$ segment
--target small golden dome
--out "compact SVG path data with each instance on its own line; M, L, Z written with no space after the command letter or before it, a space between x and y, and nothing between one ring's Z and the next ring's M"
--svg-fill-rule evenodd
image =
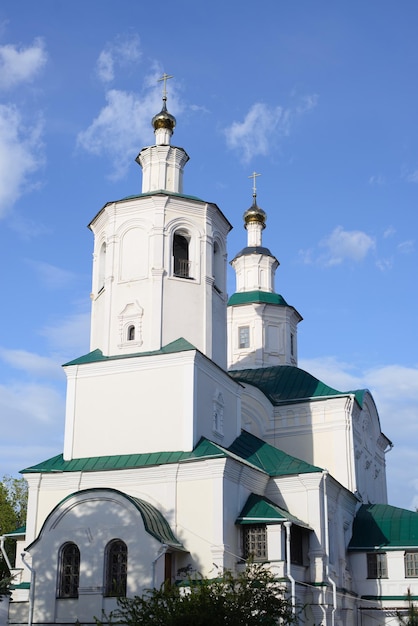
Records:
M164 99L162 110L152 118L152 125L155 131L156 130L161 128L165 128L173 131L176 124L176 118L168 112L166 106L166 102Z
M261 224L263 229L266 227L265 221L266 223L267 216L263 209L261 209L257 204L255 196L251 207L245 211L243 217L246 228L249 223L257 223Z

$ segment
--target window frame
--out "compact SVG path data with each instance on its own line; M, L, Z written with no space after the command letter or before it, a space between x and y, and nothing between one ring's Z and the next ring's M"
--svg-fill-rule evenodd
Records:
M243 525L242 529L243 549L243 555L246 560L250 558L255 562L264 562L268 560L267 524L249 524L247 525Z
M387 552L372 552L366 554L367 562L367 578L376 580L381 579L387 579L388 577Z
M249 349L250 347L250 326L248 325L238 326L238 349L242 350ZM244 335L245 337L245 341L241 340Z
M80 551L76 543L70 541L65 543L60 547L59 554L59 561L57 585L57 598L64 599L78 598L79 592L80 566Z
M408 578L418 578L418 551L405 551L404 555L404 559L405 577ZM410 563L407 562L410 561ZM409 568L408 567L409 564ZM409 569L409 573L408 570Z
M114 539L109 541L105 548L104 579L104 597L126 597L127 583L128 553L128 549L126 543L120 539Z

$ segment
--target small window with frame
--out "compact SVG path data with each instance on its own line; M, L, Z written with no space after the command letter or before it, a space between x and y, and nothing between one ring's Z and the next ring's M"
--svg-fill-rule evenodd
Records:
M367 577L370 579L379 579L388 578L387 558L387 554L384 552L375 552L367 554Z
M405 552L404 558L405 568L405 577L409 578L414 577L418 577L418 551L416 552Z
M268 557L267 552L267 527L263 524L259 524L257 525L247 525L243 526L243 538L244 558L247 559L251 558L255 561L266 561Z
M239 345L239 349L244 349L249 348L250 344L250 330L249 326L242 326L240 327L239 328L239 334L238 339Z

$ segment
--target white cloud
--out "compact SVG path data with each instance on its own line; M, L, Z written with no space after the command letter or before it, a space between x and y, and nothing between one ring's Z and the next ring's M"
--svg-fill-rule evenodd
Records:
M413 252L414 250L414 246L415 242L412 240L406 240L408 241L401 242L397 247L398 251L404 254L408 254Z
M23 350L0 348L0 358L10 366L23 371L33 376L40 377L50 377L62 379L62 371L55 359L43 356Z
M393 226L389 226L384 232L383 234L383 238L389 238L393 236L396 232L396 230Z
M99 79L105 83L113 81L115 77L115 67L126 67L131 63L135 63L139 61L141 57L140 40L138 35L130 35L124 37L120 36L116 38L114 42L108 44L98 57L96 68Z
M86 130L79 133L77 141L79 147L94 155L104 155L110 159L112 166L111 180L116 180L123 177L142 146L150 142L152 135L151 119L161 108L162 104L161 95L161 85L156 81L162 74L156 67L152 74L145 79L146 85L152 85L143 96L134 93L113 89L106 92L106 104ZM174 114L182 110L183 106L178 98L175 85L170 87L168 109Z
M363 386L362 376L355 372L355 368L348 363L340 361L336 358L331 356L322 357L307 359L299 359L299 367L310 373L320 380L339 391L344 391L355 390Z
M295 108L284 108L280 106L272 107L260 102L253 104L242 122L235 121L224 131L227 145L230 149L239 150L244 163L248 163L252 158L258 155L266 156L271 150L273 145L277 145L277 139L289 135L292 123L296 115L301 115L316 106L318 98L314 95L305 97Z
M68 316L62 319L57 322L44 327L40 332L48 341L52 349L59 355L60 363L76 358L89 352L90 320L90 311L83 311Z
M0 414L7 417L8 424L15 424L19 426L17 430L20 437L24 432L27 437L27 428L35 428L37 424L50 424L59 416L63 416L64 404L63 395L49 385L37 384L24 384L21 382L13 384L0 385Z
M325 253L316 252L312 249L300 250L299 255L303 263L308 264L317 263L326 267L338 265L346 261L351 261L357 263L362 262L369 252L375 249L375 240L364 232L356 230L352 231L345 230L340 225L333 230L331 234L319 242L319 247L325 249Z
M67 288L76 278L76 274L45 262L29 260L27 262L33 267L43 285L50 289L54 289Z
M417 183L418 183L418 169L410 173L405 175L405 177L408 182Z
M385 259L381 258L383 259L378 259L376 262L376 266L379 270L384 271L386 271L392 269L394 263L393 258L387 258Z
M385 181L384 177L380 174L378 175L373 175L369 177L369 184L373 186L377 185L378 186L384 185Z
M11 44L0 46L0 89L10 89L15 87L22 83L32 81L37 75L47 62L47 55L44 43L42 39L36 39L32 45L28 47L19 47Z
M30 127L25 125L17 108L12 105L0 105L0 217L4 217L11 209L19 197L26 191L31 188L29 180L31 175L42 166L44 162L43 147L41 139L42 129L42 123L38 122Z

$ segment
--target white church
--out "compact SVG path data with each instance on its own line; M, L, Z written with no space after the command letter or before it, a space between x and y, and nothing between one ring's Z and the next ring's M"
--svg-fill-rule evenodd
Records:
M240 572L249 557L264 564L282 580L293 606L306 605L305 624L368 626L399 623L395 611L407 608L406 593L418 601L418 514L387 505L385 454L392 444L381 430L377 409L369 390L339 392L298 367L298 311L275 291L275 275L279 262L261 240L267 214L258 206L254 186L253 203L243 215L247 241L231 262L236 274L236 291L229 298L226 291L227 237L232 225L217 205L183 193L183 171L189 157L184 149L171 144L176 120L167 110L165 89L162 110L152 119L156 144L142 149L136 160L142 169L142 193L106 204L88 224L94 236L90 352L63 365L68 379L63 453L22 471L30 487L26 526L9 535L16 539L16 564L10 564L15 583L9 610L9 624L36 626L94 623L94 617L116 608L117 596L134 596L167 580L180 581L197 572L215 578L224 568Z

